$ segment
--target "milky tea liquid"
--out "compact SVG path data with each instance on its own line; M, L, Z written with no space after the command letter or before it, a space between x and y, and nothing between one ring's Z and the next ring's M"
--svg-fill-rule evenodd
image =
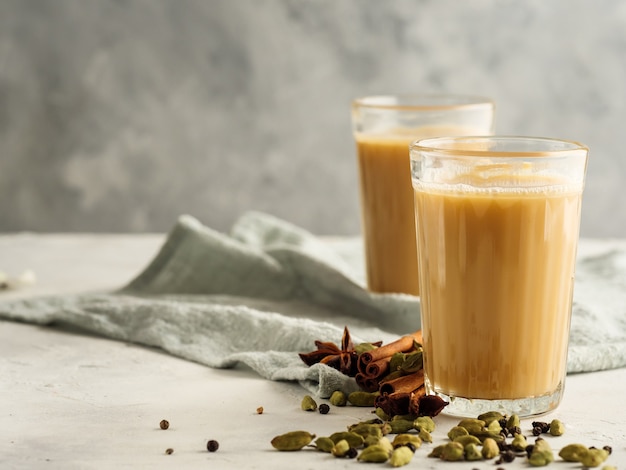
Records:
M397 292L419 295L419 277L417 263L415 217L410 169L409 148L410 143L418 139L443 135L460 135L483 134L484 130L458 126L431 126L412 129L404 129L378 134L355 134L359 165L362 220L368 289L377 292Z
M513 188L495 192L466 189L462 191L422 188L415 191L415 208L419 229L419 260L422 279L422 324L425 347L425 371L432 390L450 396L489 399L514 399L539 396L556 392L565 376L567 349L580 214L582 189L566 189L559 184L537 188Z

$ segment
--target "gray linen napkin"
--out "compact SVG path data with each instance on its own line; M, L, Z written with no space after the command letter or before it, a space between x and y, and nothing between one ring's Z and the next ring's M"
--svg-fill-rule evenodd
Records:
M296 353L313 350L316 339L339 343L344 325L348 325L356 341L389 341L420 328L418 299L409 295L369 293L362 285L361 244L355 239L340 250L297 227L269 215L252 212L244 215L228 235L209 229L190 216L181 217L152 263L127 286L117 292L38 298L0 304L0 318L43 324L66 325L112 338L157 347L177 356L214 367L225 368L243 364L267 379L299 381L305 388L322 397L327 397L335 390L353 391L358 388L353 380L324 365L305 367ZM601 256L584 259L579 262L570 344L568 372L578 372L620 367L626 364L626 251L615 251Z

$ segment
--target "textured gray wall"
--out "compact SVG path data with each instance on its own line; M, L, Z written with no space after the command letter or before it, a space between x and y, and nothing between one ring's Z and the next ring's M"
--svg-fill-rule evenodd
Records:
M191 213L216 229L227 230L238 215L249 209L264 210L320 233L354 234L359 231L358 191L349 117L350 100L358 95L399 92L449 92L491 95L497 102L497 133L531 134L580 140L592 147L581 228L584 236L626 236L624 127L626 122L626 3L622 0L482 0L461 2L457 0L125 0L0 0L0 231L167 231L180 213Z

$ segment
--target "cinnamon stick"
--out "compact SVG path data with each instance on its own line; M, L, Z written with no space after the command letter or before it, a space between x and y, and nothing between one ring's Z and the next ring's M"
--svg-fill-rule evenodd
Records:
M388 372L389 368L390 361L390 357L386 357L369 363L366 367L364 376L365 375L372 378L379 378Z
M410 393L424 386L424 372L422 368L418 372L407 375L385 382L380 385L380 390L381 394L406 393Z
M370 351L362 353L359 357L358 366L359 370L363 373L366 373L367 365L378 360L389 357L398 352L404 352L409 350L412 348L415 341L421 343L422 339L422 335L421 330L404 336L393 342Z
M395 393L393 394L382 394L376 398L375 406L382 409L388 416L392 417L398 415L405 415L409 413L409 407L411 394L407 393Z
M369 377L361 373L357 373L355 377L356 382L359 387L365 391L371 393L375 392L379 390L379 383L378 378L374 377Z

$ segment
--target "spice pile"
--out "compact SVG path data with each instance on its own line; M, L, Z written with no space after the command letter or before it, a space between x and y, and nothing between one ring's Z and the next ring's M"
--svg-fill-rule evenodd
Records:
M381 342L353 345L347 326L342 336L341 347L329 342L315 341L317 350L299 355L308 366L318 363L326 364L354 378L362 390L347 395L336 390L329 399L330 405L341 406L347 405L373 407L376 418L349 425L347 430L316 438L312 433L299 430L280 435L271 440L272 446L280 451L293 451L311 447L339 458L355 458L360 461L380 463L387 462L393 467L406 466L423 443L433 443L431 433L436 429L433 417L437 416L448 403L436 396L426 395L424 384L422 337L419 331L383 346ZM448 442L432 447L427 457L450 461L470 461L493 460L498 465L522 458L532 467L546 466L556 459L546 436L561 436L564 432L564 425L557 419L549 423L534 421L528 438L523 434L518 415L507 416L495 411L482 414L476 418L463 419L447 433ZM600 449L579 444L568 444L557 453L563 461L580 463L585 467L598 467L604 463L612 452L609 446ZM307 395L302 399L301 408L309 412L317 410L326 415L330 409L325 403L319 406L312 397ZM604 466L602 470L616 470L611 466ZM532 434L535 438L534 444L528 441Z
M307 431L297 430L274 437L270 444L279 451L297 451L309 447L332 455L337 458L356 458L359 462L388 463L394 468L409 464L422 443L433 443L431 434L435 429L435 422L431 417L425 416L418 417L409 415L381 418L385 413L378 407L375 413L380 417L350 425L346 431L337 431L328 436L319 437ZM506 464L522 457L532 467L546 466L555 460L554 453L546 435L559 436L564 433L564 425L557 419L549 423L533 421L531 433L535 438L534 444L529 443L520 426L520 418L514 414L508 417L498 412L488 412L473 418L463 419L447 433L448 442L431 448L427 456L445 461L476 461L493 460L496 465ZM606 461L613 450L607 446L601 449L577 444L569 444L561 449L558 455L563 461L581 463L583 467L598 467ZM302 401L302 410L313 411L319 408L312 397L306 395ZM602 470L616 470L611 466L604 466ZM352 402L350 394L346 401ZM389 435L395 435L392 440Z
M345 326L340 347L330 342L315 341L317 350L299 355L303 362L309 366L318 363L326 364L355 379L363 393L358 399L372 402L367 405L360 403L354 403L358 406L375 406L382 409L390 418L397 415L436 416L448 403L436 396L427 396L424 385L422 337L420 331L402 337L386 345L381 342L353 344L348 328Z
M207 441L206 447L208 452L216 452L219 448L219 442L213 439ZM169 420L164 419L160 421L159 426L161 430L168 430L170 426ZM166 455L170 455L174 453L174 448L168 448L164 451Z

